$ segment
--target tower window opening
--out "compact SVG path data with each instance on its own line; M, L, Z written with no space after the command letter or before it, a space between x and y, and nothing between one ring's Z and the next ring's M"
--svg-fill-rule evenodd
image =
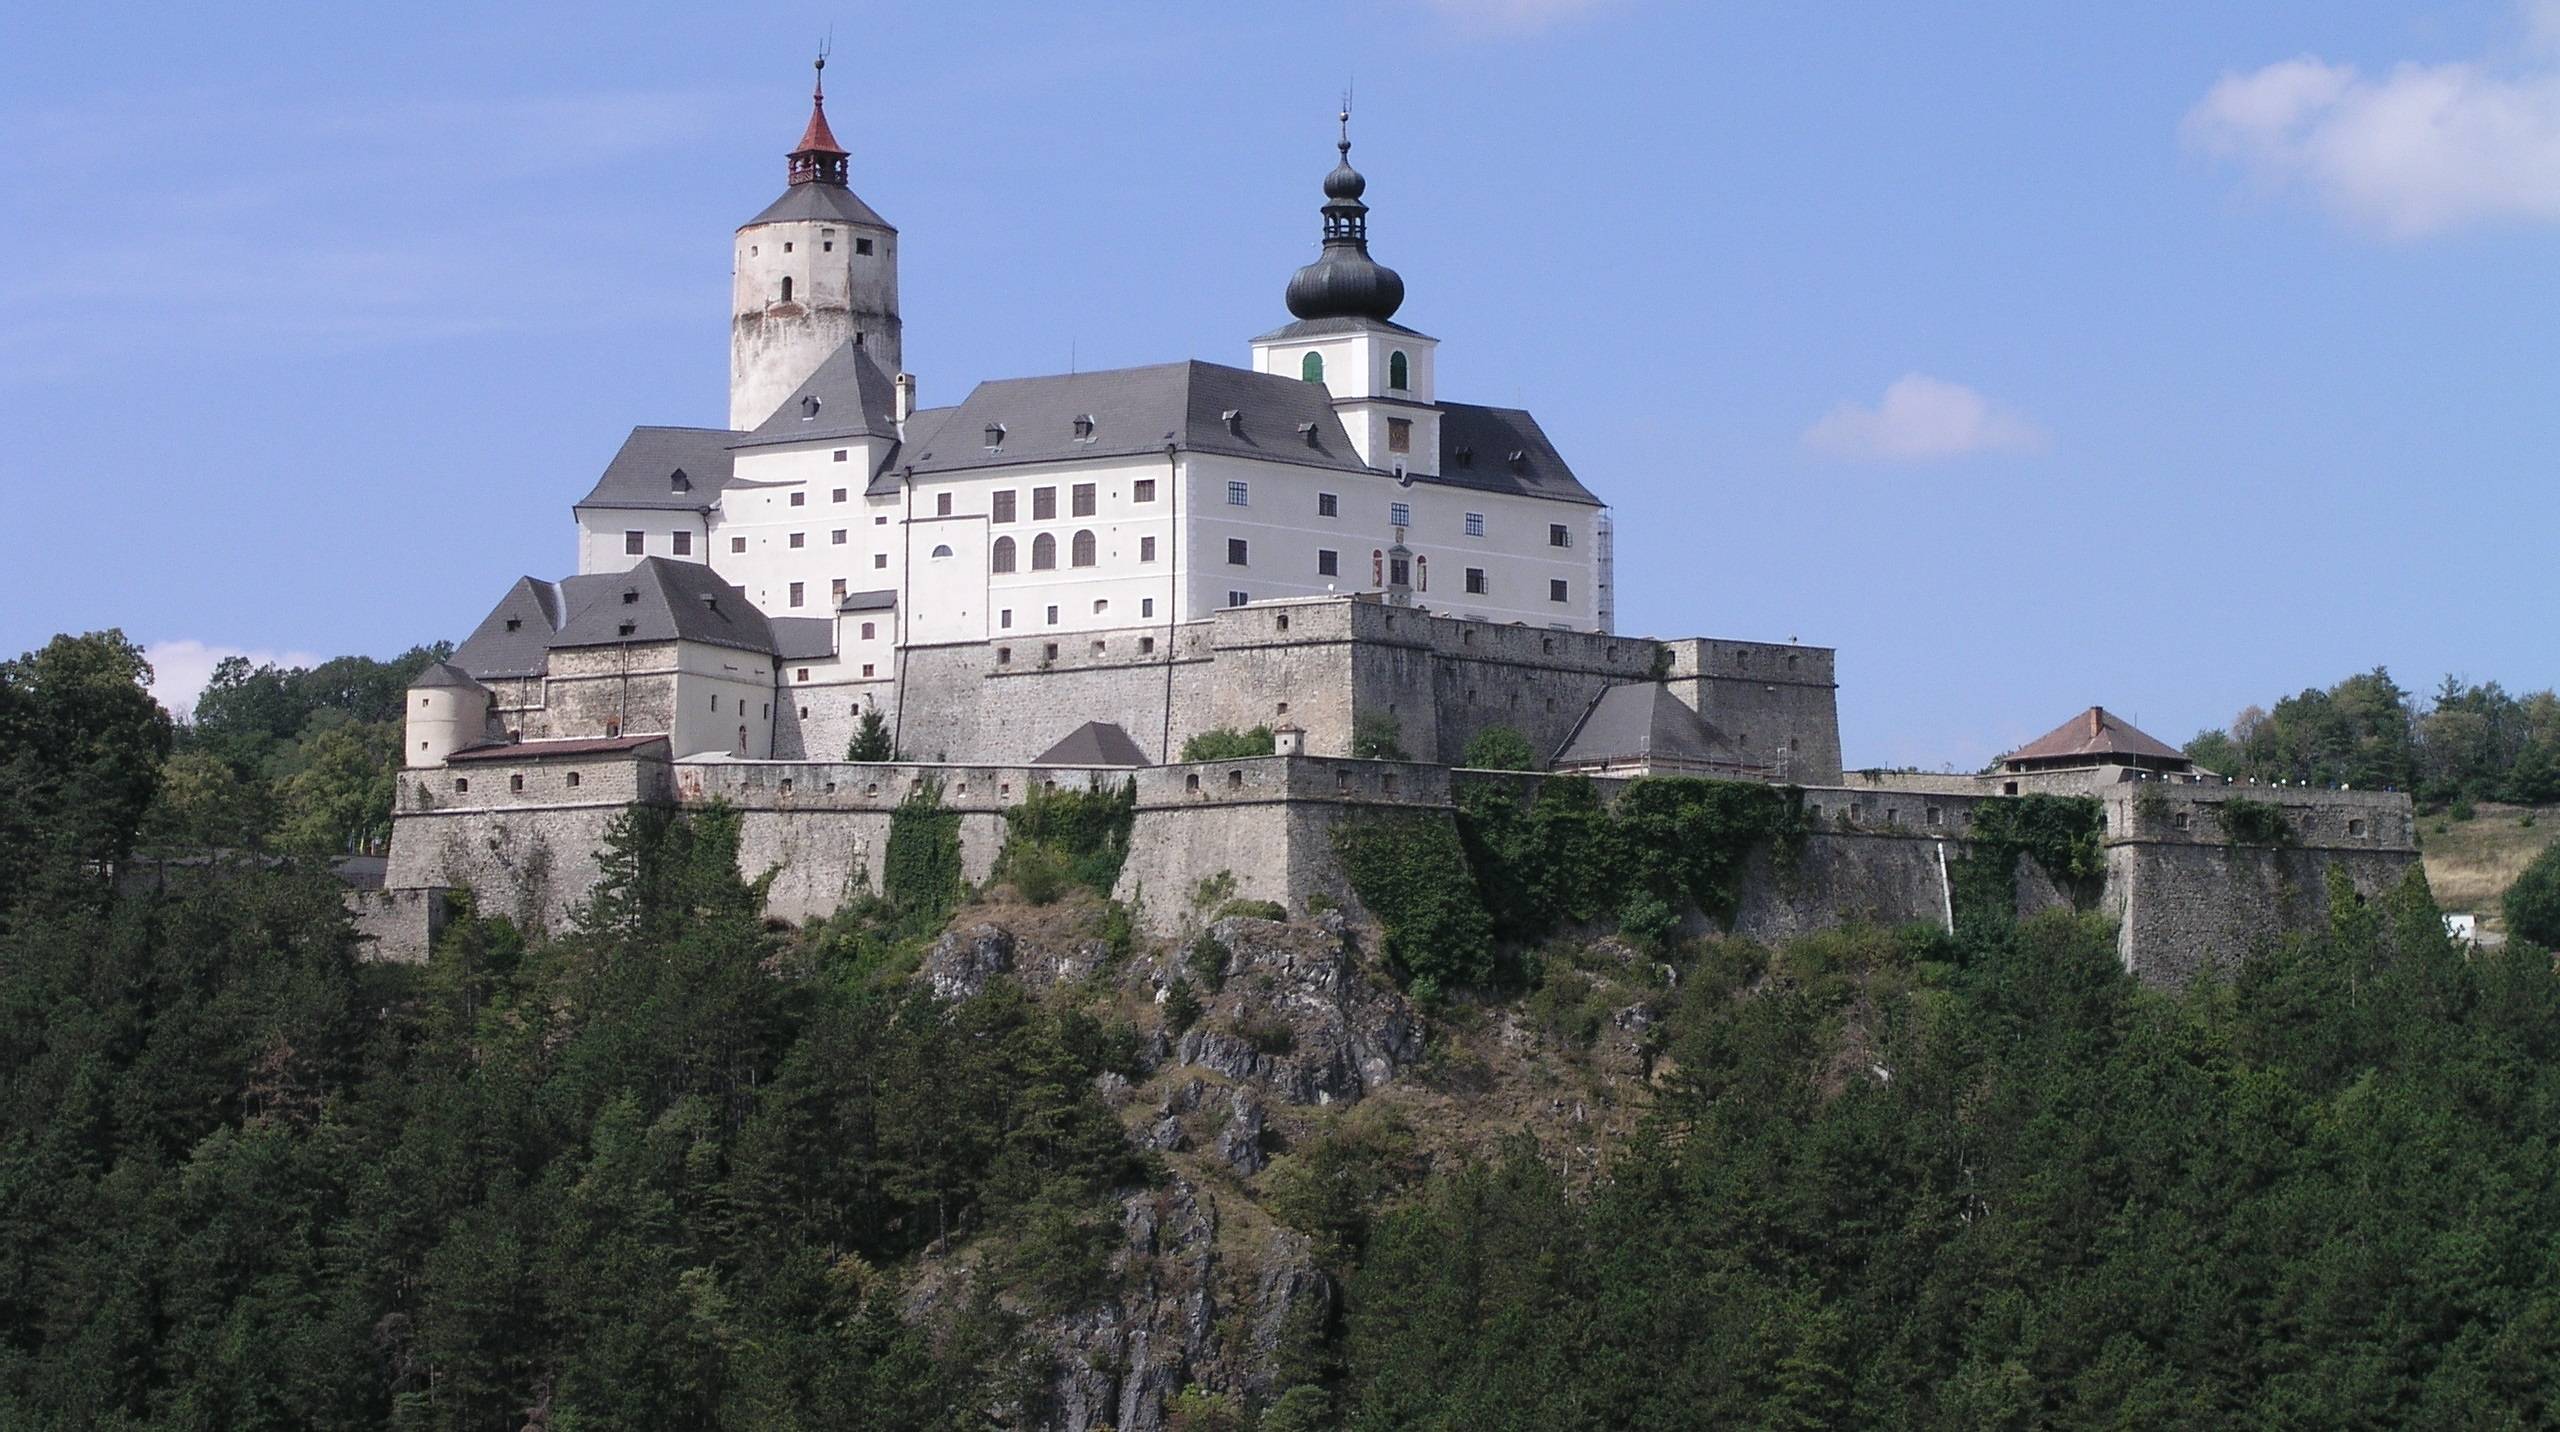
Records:
M873 253L873 241L868 238L856 238L855 243L855 252L859 255L869 255Z
M1322 355L1318 352L1310 351L1303 356L1301 363L1301 377L1303 381L1314 383L1324 382L1324 364Z
M1409 362L1406 353L1397 350L1390 355L1388 379L1391 390L1403 391L1409 389Z
M780 300L785 303L792 302L794 281L791 277L786 276L781 280L780 293Z

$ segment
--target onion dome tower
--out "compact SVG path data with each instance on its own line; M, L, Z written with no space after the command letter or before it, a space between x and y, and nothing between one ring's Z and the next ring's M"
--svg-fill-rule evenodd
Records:
M1349 163L1348 106L1339 113L1338 164L1324 177L1323 244L1318 260L1299 269L1290 280L1285 293L1286 306L1298 319L1355 318L1389 321L1403 302L1404 282L1395 271L1375 262L1368 253L1364 177Z
M810 116L789 158L784 194L737 230L733 245L733 317L730 428L749 431L763 422L840 348L857 345L886 376L901 372L902 338L897 279L897 231L849 188L849 155L833 133L825 113L821 54Z

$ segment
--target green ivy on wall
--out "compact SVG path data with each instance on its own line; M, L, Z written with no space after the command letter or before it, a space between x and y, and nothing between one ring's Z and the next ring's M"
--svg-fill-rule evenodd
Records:
M2015 868L2020 855L2032 859L2080 909L2093 900L2104 871L2102 803L2092 797L2034 794L1981 802L1973 811L1963 855L1948 862L1951 901L1959 931L1984 920L2000 925L2015 922Z
M900 915L941 918L958 905L964 892L958 834L959 814L940 806L941 782L930 779L923 781L892 811L889 838L884 855L883 896Z

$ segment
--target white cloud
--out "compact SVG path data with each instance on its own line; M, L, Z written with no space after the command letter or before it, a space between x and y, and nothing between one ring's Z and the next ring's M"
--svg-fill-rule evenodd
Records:
M2234 161L2271 186L2304 188L2346 218L2397 238L2415 238L2472 224L2502 221L2560 223L2560 3L2544 0L2524 7L2527 42L2505 62L2403 63L2376 77L2308 55L2223 77L2185 117L2182 134L2197 149Z
M196 701L220 661L231 656L243 656L254 665L272 664L284 667L310 667L327 659L309 652L241 648L215 645L192 639L177 639L147 643L143 649L155 673L149 690L155 699L175 716L191 718Z
M1615 0L1427 0L1431 7L1448 17L1480 29L1510 33L1533 32L1592 13Z
M1926 461L1984 452L2033 450L2043 446L2044 436L2023 418L1996 405L1968 386L1913 372L1893 381L1873 408L1844 401L1805 431L1802 442L1810 449L1835 456L1884 461Z

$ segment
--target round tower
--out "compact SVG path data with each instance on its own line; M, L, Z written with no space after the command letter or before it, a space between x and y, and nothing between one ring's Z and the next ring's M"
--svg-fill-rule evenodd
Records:
M439 662L425 668L407 690L403 763L411 768L441 766L454 751L486 741L491 692L451 663Z
M783 196L737 230L733 252L733 328L730 426L741 431L759 426L836 350L848 342L865 346L884 374L902 373L895 230L848 188L848 155L834 137L823 110L823 55L809 123L788 159L788 185Z

